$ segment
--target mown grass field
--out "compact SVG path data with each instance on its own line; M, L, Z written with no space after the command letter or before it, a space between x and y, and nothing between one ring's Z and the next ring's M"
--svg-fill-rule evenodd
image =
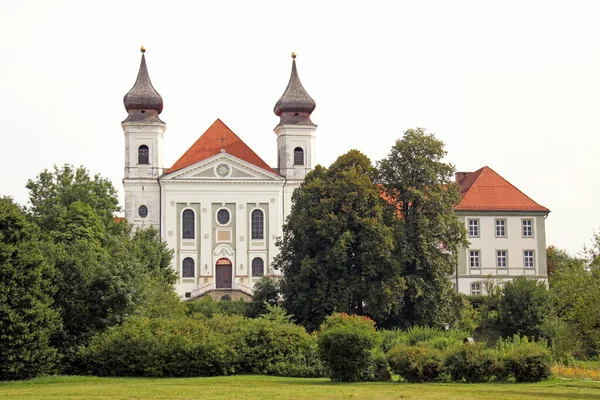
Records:
M105 399L309 399L490 399L600 399L600 383L596 382L553 379L542 383L530 384L505 383L501 384L426 384L386 383L365 383L347 384L333 383L326 379L309 379L256 376L230 376L228 377L152 379L140 378L53 377L46 377L28 381L0 383L0 399L54 399L67 400L84 399L88 400Z

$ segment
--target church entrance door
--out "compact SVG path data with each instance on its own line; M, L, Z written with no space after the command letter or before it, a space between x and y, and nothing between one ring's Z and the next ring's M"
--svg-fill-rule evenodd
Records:
M216 261L216 288L232 288L232 265L231 261L225 258L222 258Z

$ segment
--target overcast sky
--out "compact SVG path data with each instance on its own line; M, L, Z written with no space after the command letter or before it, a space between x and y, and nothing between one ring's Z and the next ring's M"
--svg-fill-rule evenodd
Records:
M424 127L446 143L447 159L461 171L473 171L486 164L551 212L547 220L547 242L577 254L600 226L600 177L600 1L335 1L61 1L30 1L0 0L0 102L2 146L0 165L3 175L0 195L9 195L22 204L27 203L26 181L46 168L67 163L83 166L112 180L123 201L124 138L120 123L127 116L121 100L134 83L139 66L141 44L147 48L146 56L152 82L165 101L161 117L167 124L164 149L165 167L169 166L219 117L270 165L276 165L276 137L273 130L278 121L272 110L290 78L291 52L296 51L300 79L318 105L311 119L317 124L317 162L326 166L351 148L361 149L374 162L386 156L390 148L408 127Z

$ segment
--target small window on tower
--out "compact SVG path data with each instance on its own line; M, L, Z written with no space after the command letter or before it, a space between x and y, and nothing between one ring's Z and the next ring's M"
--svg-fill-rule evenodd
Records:
M148 213L148 209L147 206L143 205L139 207L138 212L139 216L143 218L147 217Z
M148 146L144 145L141 145L138 149L138 164L149 164L149 150Z
M298 147L297 146L294 150L294 165L304 165L304 152L302 148Z

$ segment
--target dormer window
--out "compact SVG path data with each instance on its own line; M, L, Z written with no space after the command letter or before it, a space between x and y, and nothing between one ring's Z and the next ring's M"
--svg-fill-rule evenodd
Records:
M149 164L149 150L148 146L144 145L141 145L138 149L138 164Z
M304 152L302 148L300 147L296 147L294 150L294 165L304 165Z

